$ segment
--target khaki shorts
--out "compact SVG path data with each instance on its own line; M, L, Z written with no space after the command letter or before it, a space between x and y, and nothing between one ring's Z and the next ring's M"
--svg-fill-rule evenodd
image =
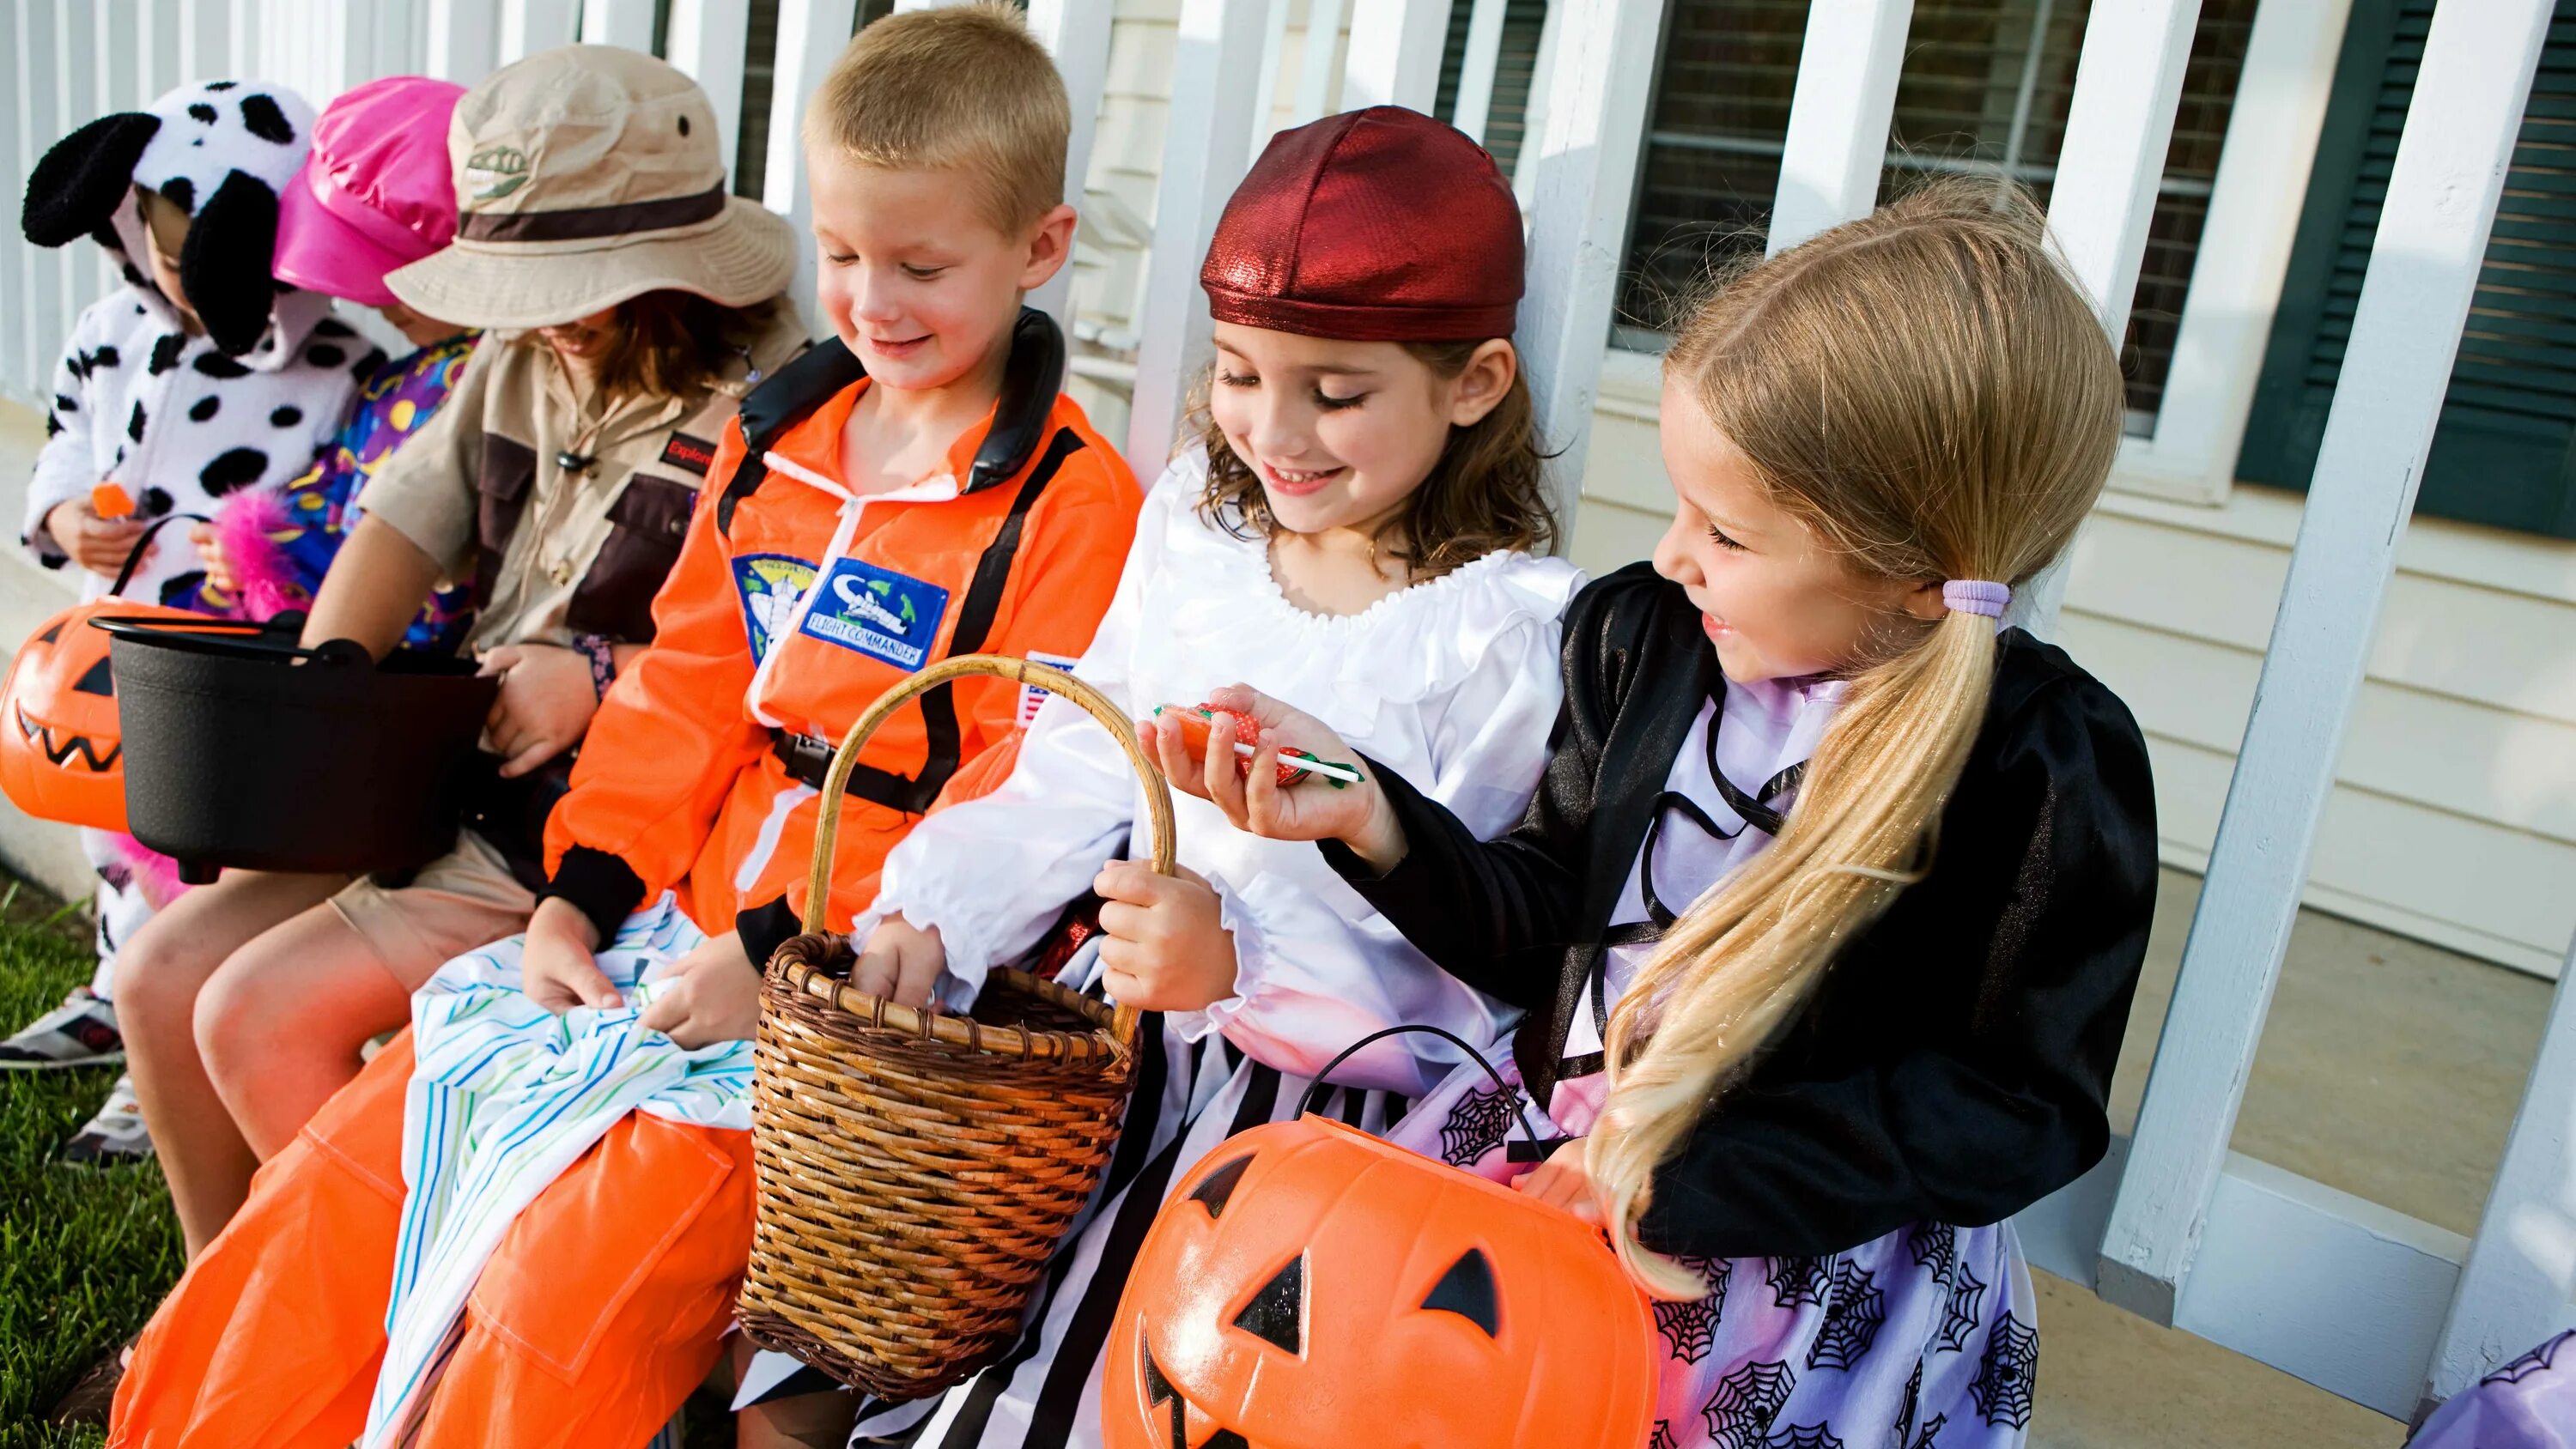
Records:
M406 990L416 990L449 959L524 931L536 903L533 894L513 876L497 851L474 831L461 831L454 849L420 869L407 885L389 890L369 878L358 878L328 901L359 934Z

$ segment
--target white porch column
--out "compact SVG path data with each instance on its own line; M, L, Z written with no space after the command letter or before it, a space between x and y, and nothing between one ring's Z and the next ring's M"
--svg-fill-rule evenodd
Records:
M1320 119L1332 105L1342 31L1349 0L1309 0L1299 75L1289 124L1293 127Z
M1138 332L1141 337L1125 455L1140 478L1150 484L1174 447L1188 385L1211 357L1211 322L1197 276L1223 206L1247 167L1266 0L1182 0L1165 147Z
M499 61L498 39L500 0L428 0L427 74L470 86L494 69Z
M648 53L653 50L654 0L579 0L580 12L578 35L581 43L619 46Z
M1491 111L1508 0L1473 0L1452 123L1461 131L1482 144Z
M1517 336L1535 400L1538 430L1548 447L1563 450L1547 465L1551 503L1560 528L1558 552L1571 545L1602 357L1606 349L1636 180L1662 8L1658 0L1554 0L1549 21L1557 27L1550 65L1538 79L1546 97L1543 128L1525 142L1522 170L1529 184L1528 288L1520 309Z
M1434 107L1451 0L1364 0L1353 13L1341 105L1342 111L1389 103L1427 113Z
M812 307L817 275L815 243L811 235L811 196L805 184L801 141L806 104L846 46L855 26L857 0L780 0L768 131L769 141L762 195L764 206L788 220L797 250L796 273L787 293L812 331L819 333Z
M2095 305L2115 348L2122 346L2198 16L2199 0L2101 0L2090 12L2049 208L2049 229ZM2067 562L2062 556L2019 590L2006 621L2050 637L2064 596Z
M499 63L505 65L532 54L572 42L578 33L577 23L580 0L501 0L499 27Z
M2423 1406L2436 1405L2557 1332L2576 1325L2576 950L2572 951L2553 994L2546 1031L2427 1376Z
M690 77L706 92L718 121L720 146L729 172L733 169L743 131L744 78L748 57L749 12L738 0L671 0L665 40L666 60ZM782 138L792 153L797 151L796 136ZM773 152L783 140L773 133L768 140ZM650 29L648 13L645 47L649 49Z
M1872 211L1886 152L1897 85L1913 0L1817 0L1809 11L1765 252L1774 255L1822 231Z
M1109 61L1113 16L1112 0L1029 0L1028 21L1032 33L1050 52L1063 79L1071 112L1065 174L1065 199L1079 207L1084 193ZM1069 259L1052 280L1028 296L1028 304L1049 313L1070 330L1070 292L1075 271Z
M2128 1161L2102 1246L2098 1280L2103 1297L2167 1323L2195 1264L2291 926L2400 537L2412 509L2552 7L2551 0L2445 0L2432 21L2266 658Z

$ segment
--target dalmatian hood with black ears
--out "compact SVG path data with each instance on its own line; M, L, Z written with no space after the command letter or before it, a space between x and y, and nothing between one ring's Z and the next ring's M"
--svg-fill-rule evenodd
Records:
M332 306L328 297L275 284L271 272L283 191L295 180L309 152L314 110L299 94L278 85L219 80L178 87L142 111L110 114L83 126L55 145L30 173L22 224L29 241L55 248L87 235L116 255L124 279L175 324L179 314L154 283L147 264L148 238L132 192L137 185L155 190L193 218L179 261L180 284L214 344L246 366L263 370L290 356Z
M69 561L48 520L57 506L81 498L146 521L212 516L232 494L279 488L301 475L334 440L353 394L385 361L316 292L280 287L271 274L283 188L297 184L308 149L313 110L289 90L261 83L216 81L179 88L144 111L109 115L82 127L49 150L30 175L23 226L31 242L58 247L88 236L117 256L124 284L81 311L54 376L45 443L27 486L22 540L42 564L59 568ZM139 184L187 211L192 219L178 259L179 282L202 327L193 331L150 274L150 242L134 194ZM158 533L126 590L127 597L168 601L183 594L204 568L183 527ZM93 598L110 586L108 576L87 574L83 590Z

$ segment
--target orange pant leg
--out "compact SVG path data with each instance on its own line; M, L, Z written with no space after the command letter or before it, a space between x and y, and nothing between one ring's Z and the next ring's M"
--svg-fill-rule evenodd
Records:
M430 1396L416 1449L529 1449L644 1444L714 1366L746 1270L753 1223L754 1179L750 1133L688 1126L637 1114L622 1121L522 1212L477 1281L463 1338Z
M243 1208L189 1269L146 1328L115 1398L108 1443L116 1449L296 1449L346 1446L360 1433L384 1347L383 1325L404 1188L400 1168L404 1089L414 1060L407 1032L389 1045L256 1175Z

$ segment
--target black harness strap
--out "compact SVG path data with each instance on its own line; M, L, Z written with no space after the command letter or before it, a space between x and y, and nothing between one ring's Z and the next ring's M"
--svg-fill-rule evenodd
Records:
M994 420L961 487L968 494L999 484L1022 471L1044 437L1065 369L1067 354L1062 332L1047 314L1024 306L1015 324ZM813 345L746 396L737 412L747 451L717 502L717 530L727 536L739 504L758 490L766 478L765 452L781 435L829 399L866 376L864 365L835 337Z
M1026 517L1065 462L1087 446L1077 433L1059 428L1046 452L1018 491L1000 528L981 555L942 657L954 657L980 651L996 618L1024 537ZM961 764L961 731L950 683L941 683L920 698L928 750L921 773L910 778L861 762L856 764L848 780L847 793L906 814L925 814ZM824 785L833 749L826 743L773 731L773 752L792 777L818 790Z
M993 422L961 487L962 494L981 492L1019 474L1044 441L1065 370L1066 350L1062 332L1046 313L1024 307L1016 322ZM835 395L866 376L863 364L836 338L819 342L751 392L738 410L746 451L717 501L717 530L728 537L737 508L767 481L766 451L779 437ZM1085 445L1071 429L1057 429L1051 445L1024 482L996 536L982 553L946 650L948 656L979 651L996 616L1022 539L1025 517L1065 461ZM848 794L909 814L925 813L960 765L961 733L949 684L940 684L921 699L929 751L921 774L908 778L860 762L849 779ZM772 751L791 777L819 791L827 777L833 744L773 730Z
M767 477L766 451L783 433L824 402L865 376L865 368L835 337L811 347L746 395L737 413L747 450L717 501L717 531L729 538L732 521L740 503L758 490Z

